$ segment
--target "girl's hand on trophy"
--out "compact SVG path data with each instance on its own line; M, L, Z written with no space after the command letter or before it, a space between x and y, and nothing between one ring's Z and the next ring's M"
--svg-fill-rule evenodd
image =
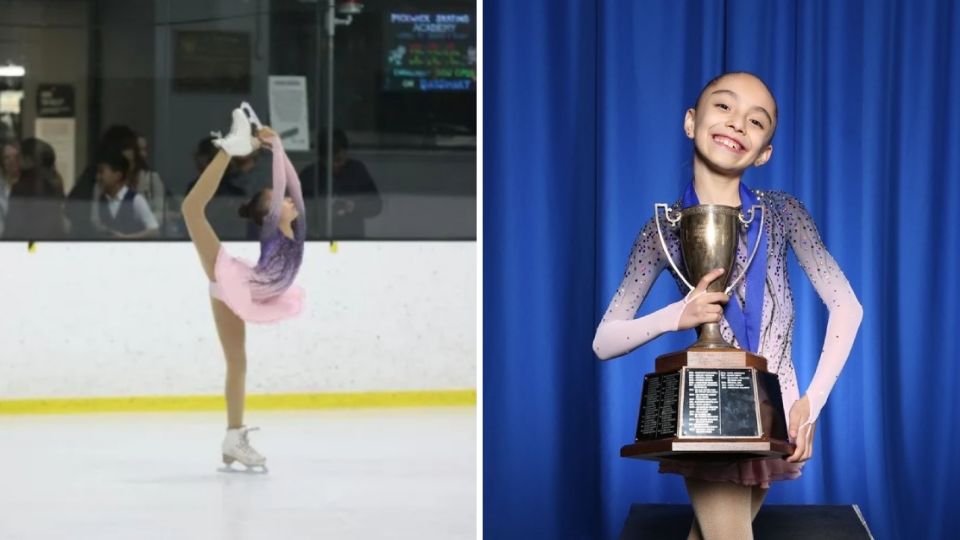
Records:
M719 304L724 304L729 300L729 296L721 292L707 292L707 287L724 273L724 269L719 268L709 272L703 276L694 290L690 292L684 300L685 305L678 323L678 330L693 328L705 323L719 322L723 315L723 307Z
M803 396L791 407L788 430L790 439L796 444L796 450L792 455L786 458L786 462L795 462L800 463L808 460L812 457L815 426L815 422L806 424L810 413L810 408L808 396Z

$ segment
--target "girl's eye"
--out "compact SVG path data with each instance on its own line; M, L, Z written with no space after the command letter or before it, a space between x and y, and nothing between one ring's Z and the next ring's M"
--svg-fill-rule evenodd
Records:
M750 121L752 123L758 127L762 129L764 129L764 125L759 121L754 119Z
M729 106L723 103L719 103L715 105L719 108L720 108L725 111L730 110Z

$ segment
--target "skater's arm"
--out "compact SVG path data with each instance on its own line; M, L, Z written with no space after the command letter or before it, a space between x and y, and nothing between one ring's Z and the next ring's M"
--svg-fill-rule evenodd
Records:
M606 360L626 354L663 333L677 328L682 307L674 303L643 317L634 318L653 283L667 263L658 239L655 223L651 218L636 237L632 247L622 281L598 326L593 343L594 352L599 359Z
M263 126L259 130L257 136L266 148L270 148L273 154L271 173L272 177L271 196L268 212L263 221L262 236L269 236L275 233L278 226L280 213L286 193L287 185L285 157L280 139L277 133L267 126Z
M203 213L206 206L216 193L230 160L229 156L222 148L207 166L196 183L184 199L181 208L185 218Z
M683 301L678 301L650 314L639 318L623 320L619 319L604 319L597 328L593 345L595 353L600 360L607 360L624 355L664 333L678 329L678 322L684 306Z
M814 376L805 394L809 401L809 415L802 425L811 424L815 422L847 359L854 342L863 314L863 309L845 276L822 242L815 223L801 203L790 196L785 205L785 215L788 226L788 237L801 266L829 311L829 315L823 347Z
M293 201L299 217L295 221L295 238L302 240L306 235L306 213L301 184L297 173L281 145L279 149L282 156L285 168L287 188ZM274 157L277 158L277 150L274 150Z
M706 292L706 287L723 273L723 269L716 269L703 277L696 288L683 299L645 316L636 319L622 320L607 320L601 323L594 341L594 348L599 358L604 360L627 353L666 332L689 329L708 322L719 322L722 315L722 307L717 304L727 303L729 296L719 292Z
M270 204L270 209L264 220L263 234L270 235L275 231L279 220L279 216L284 199L288 191L299 216L295 221L294 237L301 240L305 238L306 228L306 214L301 185L299 178L283 147L280 137L269 126L263 126L259 131L258 136L266 147L270 148L273 153L272 166L272 194Z
M716 271L707 274L693 291L684 299L673 303L640 318L634 318L654 281L667 264L659 239L655 223L652 218L640 232L633 245L623 279L598 327L593 344L594 351L598 358L605 360L626 354L649 341L668 331L691 328L703 322L718 321L722 308L716 304L725 302L727 297L721 293L710 293L702 294L708 284L721 274ZM680 253L671 253L675 261Z

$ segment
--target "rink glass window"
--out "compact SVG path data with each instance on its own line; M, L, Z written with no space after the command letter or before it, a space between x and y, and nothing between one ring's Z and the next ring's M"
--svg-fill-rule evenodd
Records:
M231 110L245 100L283 136L284 145L300 177L306 201L308 236L314 240L473 240L476 236L476 1L422 1L376 0L335 2L331 22L327 0L228 1L114 0L0 1L6 21L0 28L0 43L6 43L0 62L0 239L7 241L87 240L116 241L115 220L150 231L148 239L182 241L187 238L179 210L182 199L216 151L209 132L229 130ZM232 162L206 215L222 240L257 239L258 229L238 216L238 207L270 183L271 153L264 151ZM124 192L111 192L100 179L103 160L118 153L125 157ZM147 202L133 205L128 190Z

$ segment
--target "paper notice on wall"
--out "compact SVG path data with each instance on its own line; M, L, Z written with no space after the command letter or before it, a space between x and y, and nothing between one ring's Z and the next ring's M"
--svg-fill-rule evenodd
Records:
M307 105L307 93L306 76L269 76L269 101L270 125L280 136L286 150L309 150L309 131Z
M75 164L76 129L76 120L72 118L35 118L34 133L35 137L48 143L53 147L55 154L55 167L63 180L65 193L69 193L73 186L76 177Z

